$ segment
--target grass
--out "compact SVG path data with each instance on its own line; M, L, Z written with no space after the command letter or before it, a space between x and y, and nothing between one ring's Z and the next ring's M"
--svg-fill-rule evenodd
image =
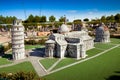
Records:
M0 66L3 65L13 63L11 62L5 58L0 58Z
M97 48L92 48L94 49L89 50L86 52L88 56L87 57L87 58L95 55L101 52L114 46L116 45L105 44L101 43L96 43L95 46ZM83 60L84 59L77 60L73 58L67 58L62 60L61 60L58 65L57 65L52 69L54 70L59 68L73 63L77 61Z
M120 44L120 38L111 38L111 43L116 44Z
M3 65L13 63L7 59L11 59L12 58L12 54L4 54L0 59L0 66Z
M66 59L62 59L59 63L59 64L55 66L52 70L54 70L64 66L68 65L77 61L75 58L64 58Z
M89 50L85 53L89 56L86 57L90 57L95 55L103 51L103 50L95 48Z
M39 45L25 45L25 49L27 50L37 48L41 48L43 46Z
M52 69L54 70L59 68L73 63L84 59L77 60L74 58L64 58L66 59L61 60L58 65L57 65ZM104 50L100 50L95 48L87 51L87 56L88 54L87 58L95 55L103 51Z
M115 45L108 43L96 43L95 46L95 48L102 49L100 50L105 50L110 48L114 46L115 46Z
M119 80L120 79L120 56L119 52L120 54L120 47L118 48L116 48L100 56L84 62L73 66L68 68L54 73L43 77L47 79L45 80L105 80L105 79L107 80L112 80L110 79L111 77L112 76L119 76L119 77L116 78L119 78L119 79L116 79L115 80ZM113 79L111 79L113 80L115 79Z
M28 72L28 71L32 71L36 73L31 63L29 62L25 62L12 66L1 68L0 69L0 73L6 72L7 73L13 73L21 71Z
M40 63L46 68L44 69L48 69L59 59L55 58L50 58L52 59L48 58L46 58L41 60L40 59Z

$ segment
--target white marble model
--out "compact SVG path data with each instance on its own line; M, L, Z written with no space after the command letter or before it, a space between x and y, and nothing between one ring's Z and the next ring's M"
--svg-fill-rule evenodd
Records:
M60 26L58 31L59 33L54 34L54 33L50 35L49 39L50 40L46 41L46 45L49 45L49 46L46 46L46 53L45 53L47 57L51 57L51 56L48 56L48 54L52 54L52 56L52 57L54 56L58 57L63 58L66 56L73 57L79 59L84 58L88 55L86 55L86 50L88 50L94 48L94 43L92 37L89 36L87 32L83 30L81 31L75 31L69 32L69 30L67 26L68 25L63 24L61 27ZM51 44L52 49L51 47L52 50L49 51L48 49L50 46L51 43L52 45ZM54 43L54 47L52 47L53 45ZM50 53L50 51L54 51L52 52ZM50 41L52 42L49 42Z
M110 35L108 27L105 26L103 22L99 27L96 28L95 37L95 42L104 42L105 43L110 42Z
M16 20L13 22L13 26L11 30L12 36L12 50L13 60L25 59L23 58L25 58L25 54L24 43L24 26L22 24L22 20Z

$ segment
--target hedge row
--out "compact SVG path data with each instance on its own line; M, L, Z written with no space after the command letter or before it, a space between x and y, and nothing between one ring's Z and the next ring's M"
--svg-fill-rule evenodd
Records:
M27 40L29 41L25 40L25 44L32 45L41 44L39 45L44 45L46 40L44 39L39 40L31 39L32 40Z

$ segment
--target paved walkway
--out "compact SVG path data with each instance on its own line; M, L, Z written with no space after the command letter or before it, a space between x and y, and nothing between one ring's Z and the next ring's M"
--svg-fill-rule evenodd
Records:
M57 69L48 73L47 75L53 73L64 69L75 65L86 61L92 59L101 55L111 50L120 46L120 44L119 44L115 46L100 53L96 55L85 59L71 64Z
M38 75L39 76L43 76L47 74L47 72L43 67L43 66L39 64L39 60L43 58L37 57L30 57L29 60L32 64L34 68Z

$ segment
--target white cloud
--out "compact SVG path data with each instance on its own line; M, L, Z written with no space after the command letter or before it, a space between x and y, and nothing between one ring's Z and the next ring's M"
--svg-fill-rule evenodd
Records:
M69 10L66 12L71 13L76 13L78 11L76 10Z
M90 11L90 12L87 13L91 15L95 12Z

